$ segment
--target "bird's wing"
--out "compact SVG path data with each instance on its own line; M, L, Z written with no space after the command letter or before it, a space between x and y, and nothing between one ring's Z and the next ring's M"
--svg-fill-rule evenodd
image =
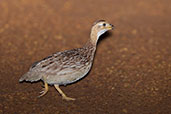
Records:
M62 74L66 72L68 73L71 72L75 71L82 66L81 61L80 62L81 58L80 52L79 54L80 49L78 48L79 49L67 50L69 51L58 52L47 57L39 61L34 63L31 67L30 70L34 70L34 69L38 70L43 73L56 74Z

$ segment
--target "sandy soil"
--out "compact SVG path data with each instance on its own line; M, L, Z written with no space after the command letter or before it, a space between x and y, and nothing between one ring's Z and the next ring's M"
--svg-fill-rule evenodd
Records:
M11 114L54 114L52 113L61 114L167 114L171 113L171 25L171 17L170 13L171 9L169 0L146 0L142 1L134 0L87 0L85 1L77 0L5 0L0 0L0 88L0 113ZM54 87L50 87L48 94L41 98L37 98L42 88L42 83L19 83L18 80L29 68L32 63L45 57L55 52L80 47L88 40L91 26L93 22L100 19L104 19L115 25L116 29L103 36L98 44L98 49L95 58L93 68L87 77L80 81L71 85L61 88L68 96L76 98L76 101L69 102L62 100L58 93Z

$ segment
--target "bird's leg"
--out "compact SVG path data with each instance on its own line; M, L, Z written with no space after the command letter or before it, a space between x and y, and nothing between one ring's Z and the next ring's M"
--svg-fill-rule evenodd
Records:
M44 86L43 91L39 92L42 94L37 97L41 97L45 95L48 91L48 85L45 81L44 84Z
M73 98L67 97L64 93L59 87L59 85L54 85L57 90L62 96L62 98L68 101L71 100L76 100Z

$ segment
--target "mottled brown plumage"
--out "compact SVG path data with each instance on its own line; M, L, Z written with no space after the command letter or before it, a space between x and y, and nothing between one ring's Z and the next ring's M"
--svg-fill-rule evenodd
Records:
M97 43L99 37L105 32L112 29L114 25L108 24L106 21L102 20L101 21L95 22L92 28L90 36L90 40L81 48L71 49L73 50L67 50L62 52L58 52L47 57L39 61L34 63L30 68L28 72L21 77L19 81L21 82L25 80L26 81L34 82L40 80L44 81L45 85L45 86L44 90L40 96L41 96L45 95L48 90L48 84L54 85L55 87L62 96L64 99L69 100L75 100L75 99L67 97L62 91L59 87L59 85L66 85L74 82L81 79L82 78L90 71L93 61Z

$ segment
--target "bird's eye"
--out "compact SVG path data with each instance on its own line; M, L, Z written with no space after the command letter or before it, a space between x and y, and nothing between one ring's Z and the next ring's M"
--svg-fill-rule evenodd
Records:
M106 26L106 23L103 23L103 26Z

